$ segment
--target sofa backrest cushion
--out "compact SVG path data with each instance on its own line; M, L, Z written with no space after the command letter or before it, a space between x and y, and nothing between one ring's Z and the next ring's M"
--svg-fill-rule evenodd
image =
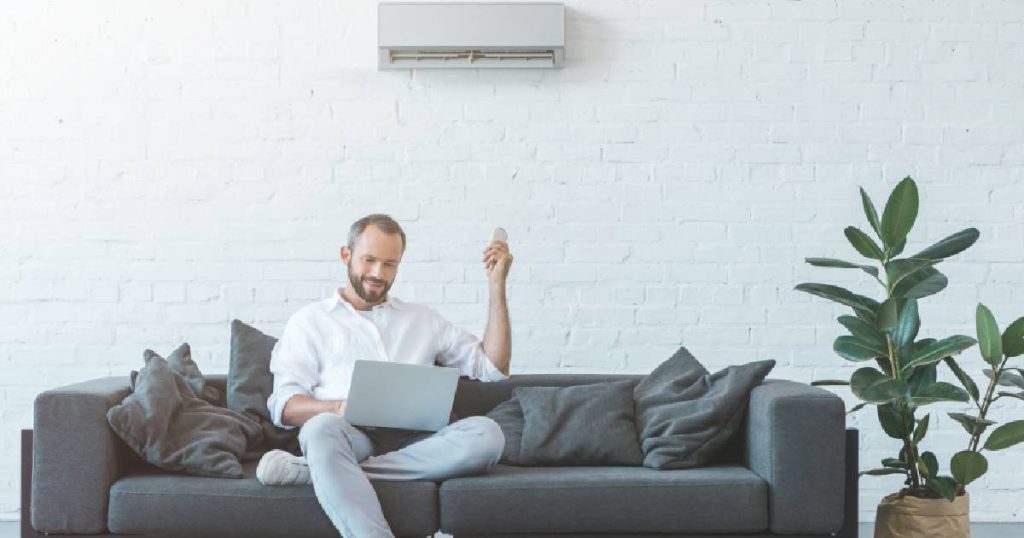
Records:
M246 456L246 460L258 458L263 449L279 448L295 453L299 451L297 440L298 429L288 430L276 427L272 422L267 404L268 399L273 389L273 377L269 368L272 351L278 339L268 335L236 319L231 322L231 340L226 392L227 405L230 409L248 415L259 422L263 431L264 445L258 450L252 451Z
M643 459L637 434L633 401L634 379L567 387L517 387L514 392L523 410L524 420L520 458L524 465L615 465L624 466L639 465Z
M459 382L454 404L454 411L458 417L485 415L501 403L511 398L516 387L563 387L623 380L631 380L638 381L645 376L639 375L609 374L526 374L524 375L514 375L508 380L492 382L483 382L462 378Z
M509 400L504 401L488 412L486 416L497 423L501 429L505 442L500 462L509 465L521 465L521 451L525 419L522 407L514 394Z
M685 348L680 348L673 356L660 365L636 386L635 397L637 424L644 456L643 465L658 469L674 469L704 466L720 458L723 452L743 426L751 390L760 383L776 363L772 360L730 366L711 375Z
M532 375L516 375L505 381L493 382L481 382L464 378L460 379L454 405L455 414L459 417L485 415L497 422L505 435L505 442L501 462L508 465L527 465L521 457L523 434L525 423L524 413L519 401L513 393L519 387L571 387L628 380L634 384L644 377L637 375L573 374L534 374Z

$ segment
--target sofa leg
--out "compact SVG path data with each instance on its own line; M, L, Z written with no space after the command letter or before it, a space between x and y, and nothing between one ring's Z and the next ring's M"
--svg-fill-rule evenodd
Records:
M33 430L21 430L21 501L20 522L21 538L34 538L40 535L34 531L31 525L31 500L33 437Z
M858 488L859 472L859 430L851 428L846 430L846 452L844 522L842 530L836 534L837 538L858 538L859 528L858 528L859 506Z

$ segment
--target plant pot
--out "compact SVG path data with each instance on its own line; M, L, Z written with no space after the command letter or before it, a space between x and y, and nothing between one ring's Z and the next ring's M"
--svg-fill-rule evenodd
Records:
M874 538L926 538L931 537L954 538L970 538L969 517L969 494L957 496L952 503L945 499L930 499L906 496L895 493L887 496L879 503L876 514Z

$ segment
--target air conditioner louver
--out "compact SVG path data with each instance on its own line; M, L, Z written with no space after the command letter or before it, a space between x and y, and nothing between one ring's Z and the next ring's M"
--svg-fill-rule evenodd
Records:
M380 3L379 8L379 69L425 68L558 68L564 60L564 6L560 3Z

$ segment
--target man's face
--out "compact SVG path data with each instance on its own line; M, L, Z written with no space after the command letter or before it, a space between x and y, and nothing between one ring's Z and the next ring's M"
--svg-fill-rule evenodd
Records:
M354 292L365 302L375 304L383 301L394 282L402 253L402 240L398 234L387 234L370 224L356 240L354 247L350 250L347 246L342 247L341 258L347 265L348 277Z

